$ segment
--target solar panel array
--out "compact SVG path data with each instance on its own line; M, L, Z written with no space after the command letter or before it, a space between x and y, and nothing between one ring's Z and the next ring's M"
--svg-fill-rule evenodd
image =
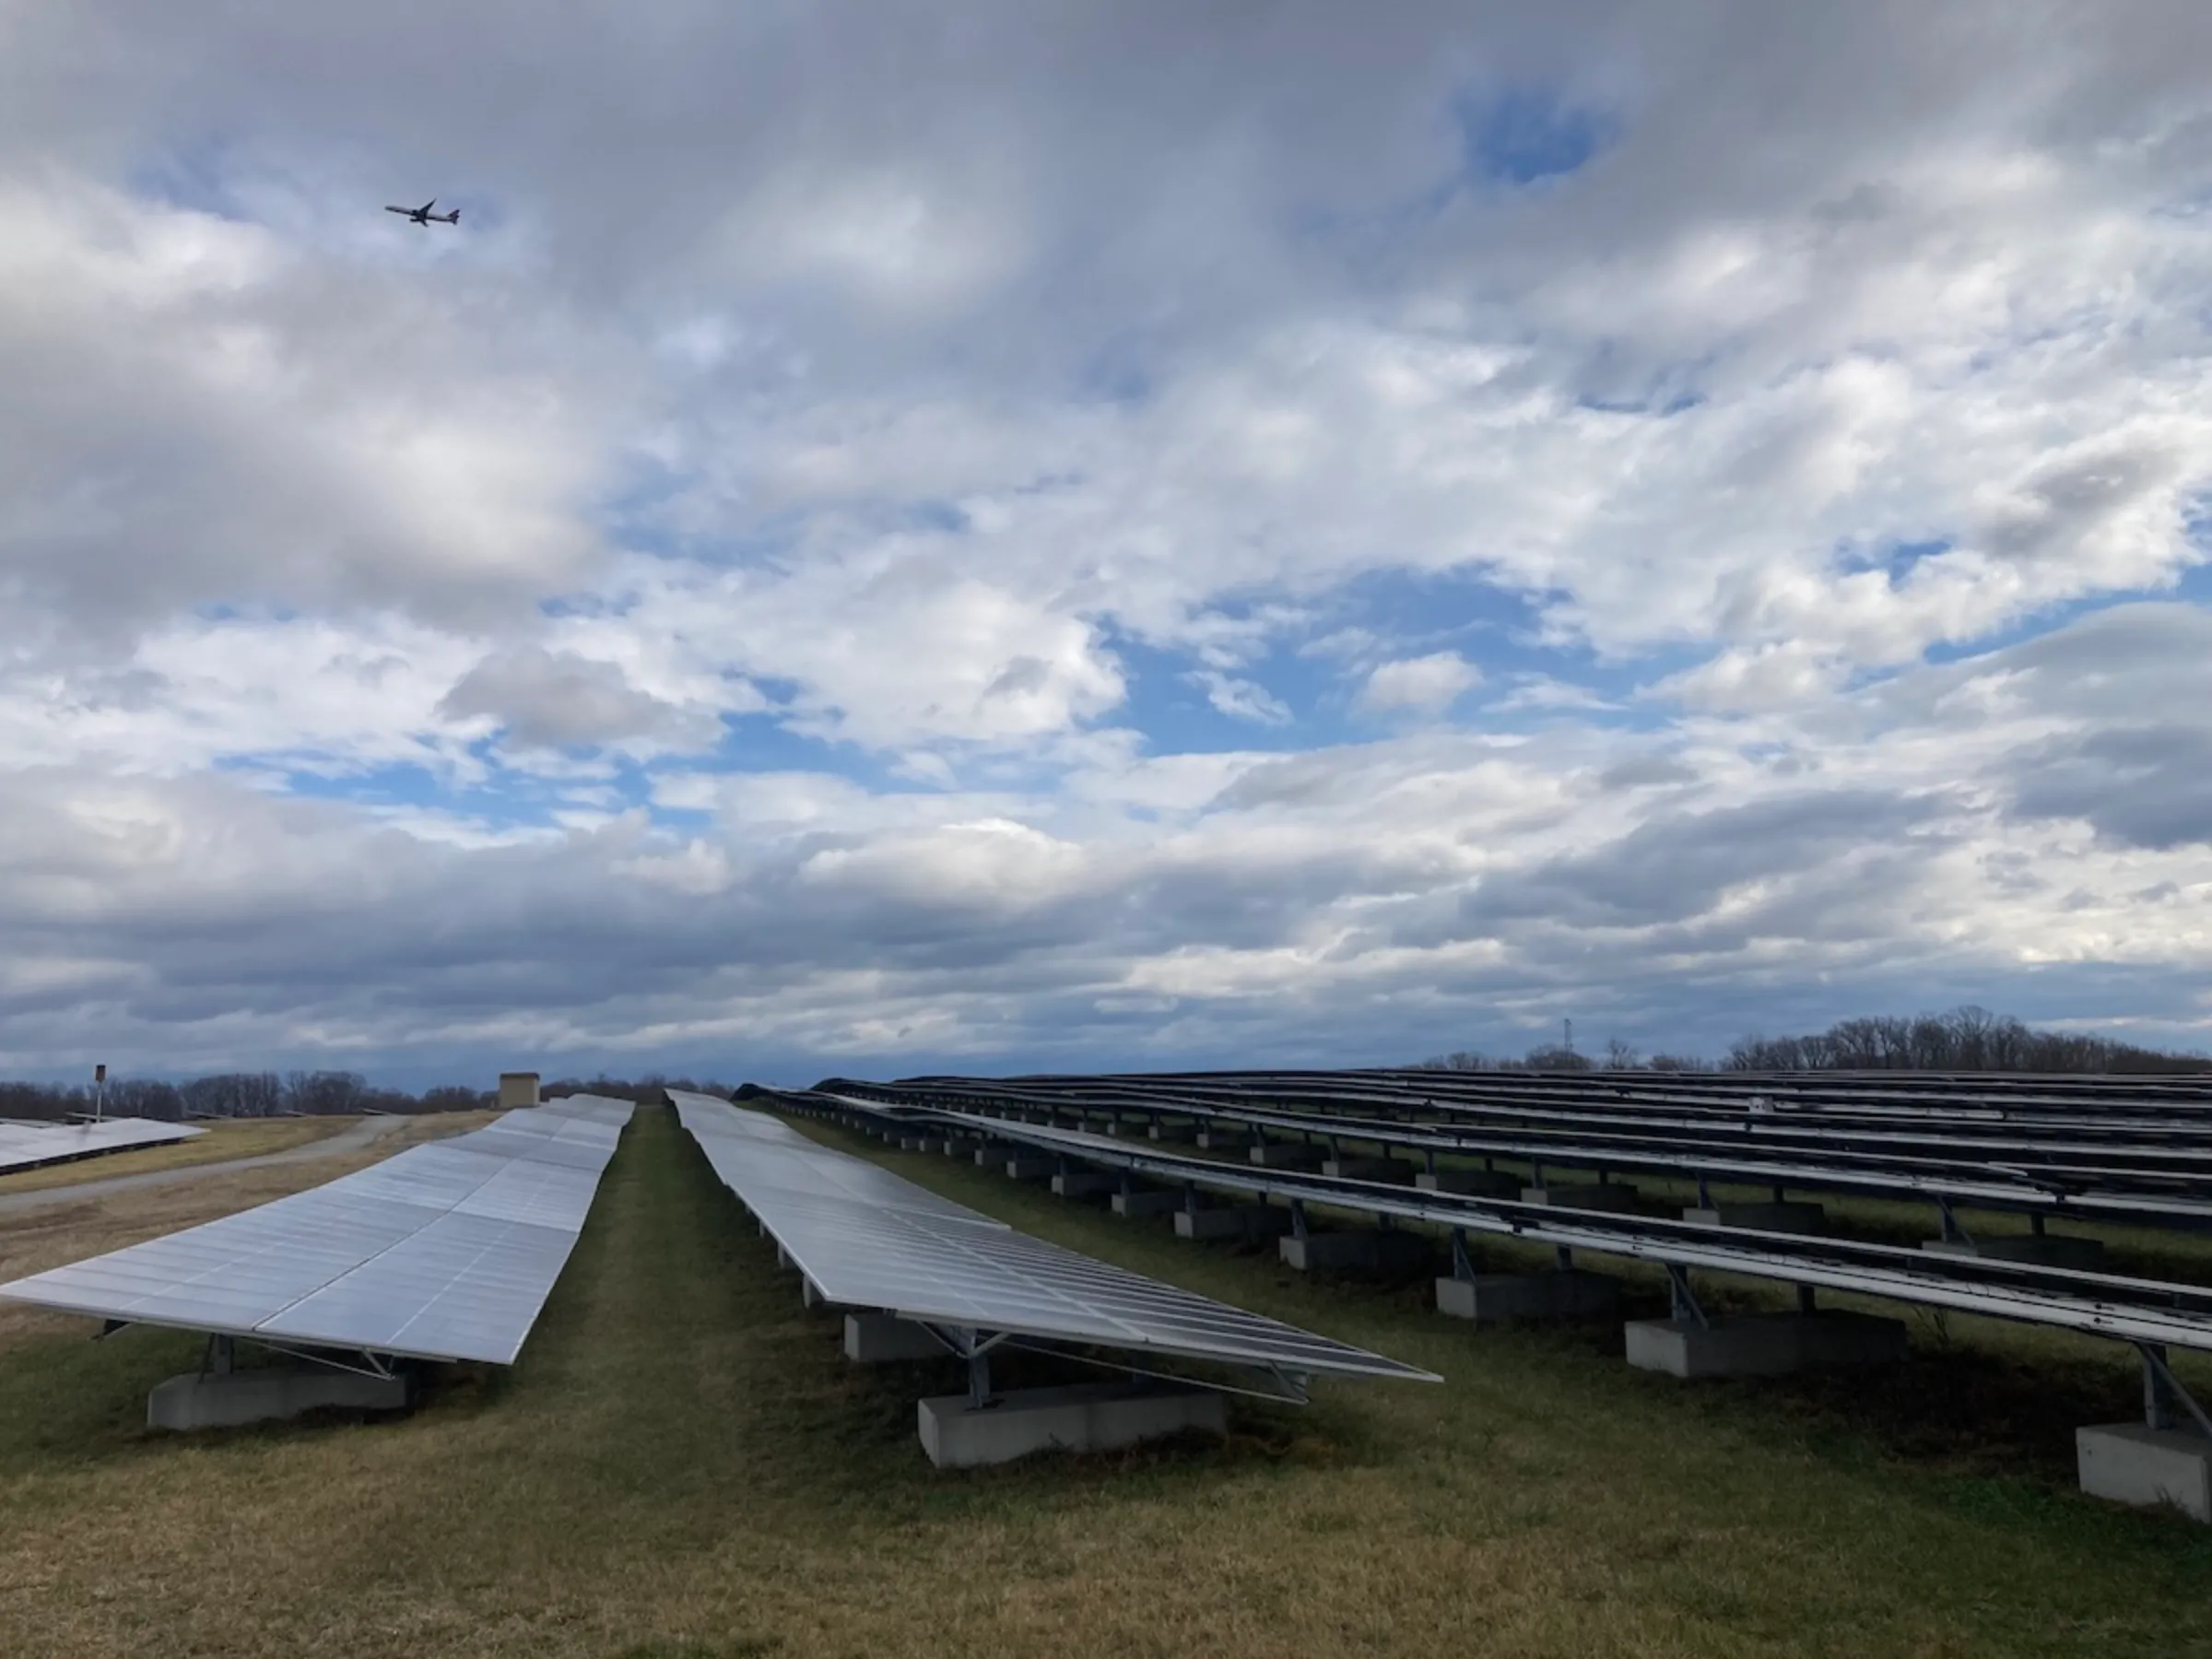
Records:
M1030 1237L857 1159L818 1145L766 1114L740 1110L711 1097L673 1093L680 1118L724 1183L758 1218L823 1299L837 1305L888 1312L924 1324L1180 1358L1296 1376L1320 1373L1437 1380L1422 1370L1120 1269Z
M575 1242L632 1103L574 1095L546 1106L510 1112L474 1133L411 1148L362 1171L224 1218L1 1286L0 1297L128 1324L147 1324L261 1340L273 1346L335 1348L384 1356L512 1363Z
M1060 1120L1169 1119L1341 1143L1360 1143L1425 1160L1440 1154L1501 1158L1547 1166L1871 1194L2160 1224L2212 1221L2212 1120L2182 1100L2170 1113L2150 1111L2148 1090L2114 1101L2092 1093L2062 1107L2053 1086L1993 1107L1981 1094L1900 1115L1898 1100L1919 1098L1899 1083L1856 1105L1848 1091L1831 1090L1817 1107L1748 1088L1685 1092L1675 1079L1538 1078L1457 1074L1353 1072L1339 1074L1170 1074L1100 1077L916 1078L888 1085L830 1079L821 1090L888 1103L1034 1112Z
M791 1109L912 1135L916 1126L1006 1143L1166 1184L1290 1204L1321 1206L1395 1223L1415 1223L1654 1263L1677 1268L1727 1272L1975 1312L2150 1344L2168 1344L2212 1351L2212 1288L2025 1262L1927 1253L1884 1243L1707 1225L1658 1217L1410 1189L1404 1185L1189 1156L1150 1144L1045 1124L1031 1091L1010 1092L994 1116L981 1103L996 1084L971 1078L965 1104L955 1106L945 1090L910 1090L908 1086L861 1085L882 1100L828 1090L760 1092Z
M149 1146L171 1144L194 1137L205 1132L192 1125L132 1117L117 1117L93 1122L67 1124L15 1121L0 1123L0 1174Z

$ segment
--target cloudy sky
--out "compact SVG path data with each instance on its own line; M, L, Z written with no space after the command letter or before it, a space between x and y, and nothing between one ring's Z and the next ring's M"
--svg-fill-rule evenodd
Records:
M342 1064L405 1082L524 1064L805 1080L826 1070L1401 1061L1456 1046L1518 1052L1556 1033L1713 1053L1736 1036L1966 1001L2151 1041L2212 1045L2212 9L2174 4L1622 5L739 4L389 0L371 7L0 1L0 1073ZM381 209L435 195L462 223L421 229Z

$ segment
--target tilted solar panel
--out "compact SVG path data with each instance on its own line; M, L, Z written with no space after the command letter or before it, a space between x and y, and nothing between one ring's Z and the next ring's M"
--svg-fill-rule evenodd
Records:
M1 1286L0 1297L94 1316L295 1344L434 1359L513 1362L571 1251L632 1105L596 1097L574 1098L509 1113L483 1130L408 1150L349 1177L204 1225Z
M105 1119L96 1123L59 1124L17 1122L0 1123L0 1174L143 1147L169 1144L196 1136L205 1131L193 1125L127 1117Z
M744 1119L776 1121L705 1099L678 1111L720 1175L827 1300L839 1305L888 1312L923 1323L1301 1374L1323 1373L1435 1380L1428 1371L1107 1265L1038 1240L923 1190L872 1163L797 1137L791 1147Z

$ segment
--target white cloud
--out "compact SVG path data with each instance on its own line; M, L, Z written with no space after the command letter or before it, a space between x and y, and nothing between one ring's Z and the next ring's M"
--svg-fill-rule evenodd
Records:
M2019 29L2009 7L1832 8L1747 25L1741 6L1583 5L1468 22L1457 8L1288 6L1263 39L1189 6L1005 7L952 34L921 13L872 19L865 52L834 13L645 9L622 31L534 22L527 65L497 0L300 21L118 2L25 13L0 64L0 1063L58 1065L96 1028L158 1057L622 1051L1015 1053L1406 1056L1485 1007L1513 1030L1560 1013L1717 1036L1971 982L2030 1013L2202 1023L2178 992L2209 944L2199 606L2173 594L2203 556L2212 442L2206 11L2157 4ZM1454 107L1534 86L1603 118L1603 152L1535 191L1472 172ZM1408 724L1388 739L1318 749L1310 722L1343 712L1257 665L1347 674L1357 711L1440 717L1477 685L1541 740ZM1261 731L1271 752L1196 754L1150 696L1162 681ZM421 235L376 210L415 190L466 204L461 232Z
M1358 699L1360 708L1371 712L1411 711L1430 716L1441 715L1463 694L1482 682L1482 672L1457 653L1446 652L1382 664L1370 673Z

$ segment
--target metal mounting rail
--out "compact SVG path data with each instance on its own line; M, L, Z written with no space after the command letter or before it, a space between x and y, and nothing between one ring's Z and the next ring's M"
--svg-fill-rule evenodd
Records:
M840 1081L822 1086L825 1092L887 1104L965 1111L1013 1108L1057 1114L1137 1113L1199 1120L1421 1152L1497 1157L1571 1167L1641 1171L1686 1180L1707 1179L1971 1203L1992 1207L2090 1215L2139 1224L2212 1224L2212 1154L2192 1152L2190 1172L2032 1161L2033 1147L1993 1141L1988 1147L2009 1154L2007 1161L1905 1156L1823 1144L1806 1149L1769 1143L1747 1147L1743 1135L1706 1142L1642 1135L1511 1133L1454 1124L1416 1124L1124 1095L1078 1100L970 1087L959 1092Z
M1391 1184L1269 1170L1136 1147L1112 1137L931 1108L885 1108L872 1101L821 1093L759 1090L759 1094L799 1113L845 1121L947 1128L970 1136L1037 1147L1183 1188L1323 1206L1383 1219L1453 1229L1652 1263L1658 1266L1735 1274L1975 1313L2122 1339L2212 1351L2212 1288L1798 1234L1712 1229L1687 1222L1437 1193L1413 1192Z

